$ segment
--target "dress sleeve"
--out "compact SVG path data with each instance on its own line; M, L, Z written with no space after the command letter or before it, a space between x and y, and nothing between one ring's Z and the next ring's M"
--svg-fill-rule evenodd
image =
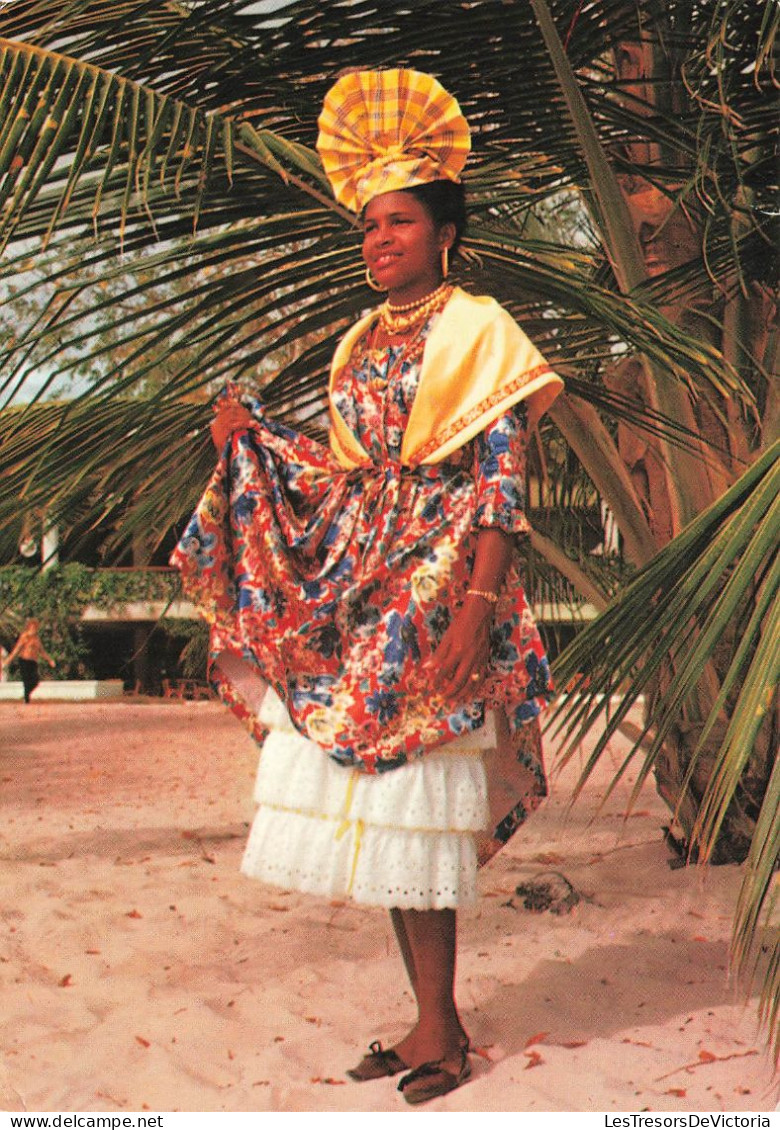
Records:
M522 401L497 419L474 440L474 466L478 502L473 524L479 527L497 527L512 535L529 533L531 528L525 514L525 472L527 437L527 409Z

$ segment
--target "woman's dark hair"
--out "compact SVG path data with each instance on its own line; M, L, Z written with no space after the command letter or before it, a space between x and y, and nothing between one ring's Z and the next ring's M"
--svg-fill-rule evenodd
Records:
M467 222L464 185L450 180L443 179L402 190L418 199L427 210L437 227L450 222L455 226L455 239L450 250L452 254L456 252L461 241Z

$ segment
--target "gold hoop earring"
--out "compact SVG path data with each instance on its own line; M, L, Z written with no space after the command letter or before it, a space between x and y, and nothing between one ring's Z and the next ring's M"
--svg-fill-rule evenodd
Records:
M445 246L442 250L441 255L442 278L446 279L449 272L449 248Z
M366 267L365 277L367 285L376 292L384 292L385 288L379 285L372 277L370 273L370 268Z

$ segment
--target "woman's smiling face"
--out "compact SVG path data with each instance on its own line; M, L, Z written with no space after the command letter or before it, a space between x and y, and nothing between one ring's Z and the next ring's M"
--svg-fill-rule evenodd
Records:
M438 229L426 206L408 191L394 191L373 198L365 208L363 223L363 257L373 277L394 304L413 302L434 291L441 281L441 250L451 244L454 236L453 225L447 223Z

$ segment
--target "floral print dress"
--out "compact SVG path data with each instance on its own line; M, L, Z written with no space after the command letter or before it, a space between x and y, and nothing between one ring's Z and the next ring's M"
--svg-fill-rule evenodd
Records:
M171 561L181 570L185 589L212 624L213 680L222 696L262 739L263 726L246 693L247 679L257 675L277 692L296 731L313 741L337 763L370 775L388 773L484 726L487 708L501 718L500 799L491 809L490 854L507 839L545 792L537 716L551 695L549 666L514 563L503 587L491 631L491 665L477 697L454 704L431 687L426 668L468 587L480 527L498 527L514 536L529 531L524 512L525 415L520 403L444 462L410 468L400 464L401 441L418 384L422 351L430 322L415 347L371 350L367 337L359 342L331 394L333 403L369 457L368 466L346 471L322 445L265 417L261 405L244 397L253 414L253 427L233 437Z

